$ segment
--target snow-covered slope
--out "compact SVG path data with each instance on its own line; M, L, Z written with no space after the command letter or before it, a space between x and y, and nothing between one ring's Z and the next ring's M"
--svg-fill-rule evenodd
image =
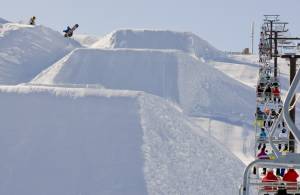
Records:
M204 63L189 55L178 51L129 49L77 49L37 76L31 83L36 84L100 84L106 88L115 89L137 90L142 91L163 97L174 101L180 104L186 113L196 116L207 116L229 120L239 120L242 113L247 119L252 115L252 103L255 103L255 92L250 88L237 82L209 65Z
M203 131L194 134L195 126L177 107L161 98L139 92L118 91L99 89L93 89L23 86L10 87L0 86L0 116L2 120L0 124L0 153L1 157L0 166L0 194L45 195L88 194L132 195L153 194L236 194L243 170L243 164L221 145Z
M95 36L88 35L82 34L74 34L73 37L75 40L79 42L82 46L86 47L90 47L98 41L99 41L100 38L99 38Z
M253 155L253 148L255 148L255 132L252 125L248 125L242 120L238 123L230 123L219 120L215 120L211 118L196 117L198 118L191 118L195 124L197 124L202 128L198 128L201 133L202 129L207 130L208 134L213 137L217 139L220 143L226 147L247 165L255 159Z
M234 79L253 88L255 88L257 84L258 76L259 63L258 62L258 55L231 55L227 61L228 62L217 62L211 61L210 64L214 66L216 68L229 76ZM287 90L289 86L289 68L288 63L289 62L284 59L279 58L278 61L279 67L278 65L281 84L282 89Z
M228 62L217 62L213 61L209 63L214 66L216 68L221 71L225 74L234 79L252 88L255 88L257 84L258 78L258 69L259 69L258 65L253 64L251 65L247 63L239 62L232 63Z
M75 48L80 46L80 44L73 40L64 38L61 34L46 27L40 26L32 26L23 24L7 23L0 26L0 84L15 84L29 81L44 69L46 68L64 56Z
M164 30L134 30L128 29L126 30L118 30L111 33L106 36L94 44L92 47L97 48L128 48L151 49L159 49L178 50L192 54L200 59L215 60L220 60L226 58L223 52L219 51L207 42L196 35L192 33L186 32L179 32Z

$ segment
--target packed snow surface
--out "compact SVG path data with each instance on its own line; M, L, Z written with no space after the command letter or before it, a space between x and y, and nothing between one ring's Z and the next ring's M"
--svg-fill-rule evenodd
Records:
M100 37L99 39L98 37L84 34L74 34L73 37L75 40L79 42L82 46L86 47L90 47L95 43L98 41L99 41Z
M16 84L29 81L46 68L64 56L75 48L80 46L80 44L73 40L64 38L63 35L46 27L40 26L32 26L24 24L8 23L0 25L0 84Z
M182 112L176 105L159 97L146 94L142 92L84 88L28 86L0 86L0 116L3 120L0 124L0 152L1 156L0 167L0 194L45 195L88 194L136 195L147 194L237 194L237 192L244 166L239 160L204 131L200 131Z
M253 89L237 82L231 78L207 64L183 52L166 50L132 49L77 49L37 76L31 83L36 84L45 84L49 85L58 84L98 84L106 88L113 89L120 89L144 91L173 101L179 104L185 112L193 116L207 116L229 120L239 121L242 117L251 118L253 106L255 102L255 93Z
M229 70L229 66L235 63L238 70L239 60L229 58L208 43L192 33L163 30L117 30L100 39L92 36L74 34L74 40L64 38L62 34L45 27L11 23L0 19L0 84L23 84L15 86L0 86L0 116L3 120L0 124L0 194L45 195L59 195L74 194L83 195L106 194L110 195L175 194L237 194L244 166L237 156L245 162L252 159L248 154L251 147L249 124L253 116L255 96L253 87L248 83L255 80L249 76L245 79L243 75L247 70L247 64L244 70L238 71ZM75 49L79 47L86 47L91 49Z
M164 30L138 30L127 29L123 30L118 30L111 33L107 35L103 38L91 46L97 48L129 48L150 49L179 50L184 52L189 53L201 59L213 60L218 60L226 58L223 52L220 51L215 48L206 41L194 34L189 32L179 32Z
M222 144L227 147L227 148L247 165L255 159L253 155L253 148L255 148L255 132L252 125L247 125L244 120L239 123L229 123L225 121L220 120L216 120L212 118L204 117L197 117L191 118L193 122L201 127L196 132L202 132L202 129L206 130L210 136L215 138Z
M253 88L257 88L256 87L258 80L258 72L259 66L258 59L258 55L232 55L224 62L218 62L212 61L209 63L219 70L236 80L240 82ZM278 58L278 69L279 77L281 85L281 90L282 88L285 92L289 87L289 65L288 67L289 62L288 61L284 59Z

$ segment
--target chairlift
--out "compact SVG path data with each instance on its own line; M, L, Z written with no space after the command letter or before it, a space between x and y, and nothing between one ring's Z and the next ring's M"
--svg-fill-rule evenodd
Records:
M258 159L250 163L247 167L244 174L243 184L240 189L240 195L249 195L250 191L250 185L263 186L267 185L269 186L270 184L259 182L255 183L250 181L250 177L251 171L254 167L266 167L275 169L276 168L281 168L290 169L288 168L300 169L300 153L289 153L285 155L282 155L275 146L273 140L271 139L275 129L279 122L284 118L287 124L288 129L291 131L295 138L295 139L299 144L300 138L300 132L296 125L295 125L290 117L289 112L289 107L297 88L297 86L300 80L300 70L298 70L296 75L289 90L288 91L286 99L283 106L283 110L275 122L272 126L271 133L269 139L270 144L273 150L276 157L274 160L264 160ZM273 182L274 187L271 192L262 188L259 188L259 194L274 194L274 195L284 188L288 194L300 194L300 183L296 182L293 182L293 188L288 188L290 187L287 182Z

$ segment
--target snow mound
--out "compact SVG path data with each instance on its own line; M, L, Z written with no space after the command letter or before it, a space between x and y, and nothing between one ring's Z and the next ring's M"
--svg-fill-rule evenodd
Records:
M257 83L258 79L258 71L259 67L258 65L239 62L240 63L234 62L236 63L223 62L219 62L211 61L210 64L214 66L214 67L230 77L252 88L256 88Z
M24 24L6 23L0 29L0 84L15 84L29 81L44 69L51 65L58 60L77 47L80 47L80 44L73 40L64 38L61 34L43 26L32 26Z
M186 113L196 116L204 116L221 117L227 120L238 117L239 121L241 112L251 119L255 94L253 89L239 83L207 64L202 62L191 56L181 52L175 51L158 50L124 49L77 49L44 71L30 82L34 84L98 84L110 89L119 89L145 91L145 92L169 99L180 104Z
M82 34L74 34L73 37L75 40L79 42L82 46L87 47L91 47L92 45L98 41L99 41L100 38L99 38L95 36L88 35Z
M97 48L128 48L151 49L165 49L178 50L189 53L199 58L199 59L216 60L224 59L225 57L224 53L218 50L211 45L206 41L194 34L189 32L179 32L164 30L131 30L118 30L111 33L106 36L102 39L95 43L92 47Z
M0 137L0 152L1 156L0 167L0 194L46 195L85 194L137 195L148 194L237 194L238 186L245 166L221 145L205 133L199 134L194 133L194 127L187 117L175 106L161 98L139 92L84 88L70 88L26 86L0 86L0 115L2 119Z
M149 194L187 194L191 195L204 194L238 194L238 190L244 166L242 162L236 159L231 152L227 150L218 142L201 129L197 127L180 112L171 104L164 101L160 101L160 98L152 96L141 96L140 100L141 106L142 126L144 130L144 137L145 143L143 148L145 153L145 168L144 168ZM195 129L203 134L196 134Z

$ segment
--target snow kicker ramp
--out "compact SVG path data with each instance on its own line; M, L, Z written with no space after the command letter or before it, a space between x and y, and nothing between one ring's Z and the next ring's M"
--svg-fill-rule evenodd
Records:
M160 98L140 92L117 91L97 89L63 88L27 86L0 86L0 115L1 119L0 128L0 194L23 195L65 195L80 194L88 195L103 194L107 195L182 194L192 195L207 194L237 194L238 187L243 171L243 164L220 144L205 133L195 134L193 125L177 107Z
M41 26L33 26L21 24L9 23L0 24L0 84L15 84L29 81L46 68L64 56L75 48L80 46L80 44L70 39L63 38L63 35L48 28Z
M176 51L157 50L125 49L77 49L44 71L35 78L31 83L38 84L100 84L106 88L145 91L145 92L169 99L180 104L186 113L195 116L199 116L220 117L227 120L239 119L242 113L247 118L252 118L252 106L255 102L253 89L237 82L209 65L200 61L193 57L184 53Z
M107 35L92 46L94 48L126 48L149 49L156 49L173 50L177 50L188 53L197 57L200 59L211 60L220 60L227 59L223 52L220 51L215 48L206 41L194 34L189 32L178 32L166 30L136 30L128 29L126 30L117 30Z

